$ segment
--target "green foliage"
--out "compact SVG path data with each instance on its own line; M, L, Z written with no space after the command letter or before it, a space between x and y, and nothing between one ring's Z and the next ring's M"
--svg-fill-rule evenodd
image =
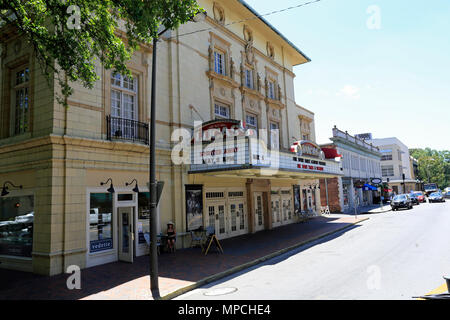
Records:
M440 190L450 186L450 151L446 150L442 151L433 150L429 148L424 149L411 149L410 152L411 156L418 160L419 166L419 179L427 183L429 182L438 184Z
M17 28L18 32L25 35L30 44L34 48L36 55L44 73L50 82L55 77L62 89L62 98L67 98L72 92L69 82L80 81L86 88L92 88L94 84L99 78L95 69L96 62L100 61L106 69L112 69L123 74L132 75L125 64L139 47L139 43L151 43L152 39L157 36L160 25L170 29L175 29L203 10L198 7L196 0L0 0L0 25L11 25ZM119 32L119 25L123 22L126 35L125 41Z

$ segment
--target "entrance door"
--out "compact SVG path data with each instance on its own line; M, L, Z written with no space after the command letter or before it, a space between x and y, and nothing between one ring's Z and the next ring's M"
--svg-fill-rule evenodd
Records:
M283 197L282 200L283 221L283 224L288 224L293 222L293 216L292 211L293 213L292 204L292 200L289 198L291 197Z
M243 201L231 201L229 205L229 215L226 220L229 221L229 226L228 237L232 237L247 233L247 219L245 210L245 206Z
M274 193L272 193L271 197L272 217L272 225L273 227L277 227L281 225L282 224L281 215L281 199L279 195Z
M260 192L255 192L254 195L254 208L255 216L254 214L255 226L255 231L259 231L264 230L264 219L263 198L263 194Z
M132 263L134 254L134 235L133 212L133 208L118 208L119 226L119 238L119 260Z
M222 239L226 237L226 227L225 206L225 202L218 202L216 203L210 203L207 205L208 211L208 225L214 227L216 236L218 239Z

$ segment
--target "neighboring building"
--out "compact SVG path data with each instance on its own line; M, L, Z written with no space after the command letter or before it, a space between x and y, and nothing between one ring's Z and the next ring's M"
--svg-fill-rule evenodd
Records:
M320 179L321 200L322 206L329 206L330 212L337 212L352 213L359 207L380 203L380 196L379 192L372 182L373 179L381 179L381 154L379 149L371 144L367 143L363 140L349 135L347 131L343 132L334 126L333 131L332 143L320 145L326 157L331 159L340 157L342 166L343 176L330 179Z
M190 239L183 233L201 226L214 225L218 238L225 238L272 228L294 222L302 211L320 212L318 178L332 178L341 175L339 162L323 159L315 142L314 114L295 103L293 67L310 61L304 54L241 0L214 1L202 0L198 3L208 12L208 19L200 24L188 23L165 35L158 48L157 122L157 176L165 185L158 208L158 232L165 233L167 222L174 221L178 236L177 247L190 246ZM148 230L149 135L148 130L150 97L151 45L143 45L128 64L134 75L132 80L97 66L101 77L92 90L73 83L74 91L66 108L57 103L55 96L59 91L56 85L49 87L39 68L30 46L12 30L3 28L0 33L3 44L0 67L1 94L0 117L0 188L7 180L24 188L17 189L8 184L8 193L0 198L0 267L22 270L48 275L63 273L71 264L84 268L115 261L133 261L134 257L146 254L148 250L144 235ZM227 151L225 158L240 159L240 165L216 162L218 154L225 155L223 146L207 151L193 149L194 164L175 164L172 160L172 133L177 129L193 131L195 121L202 121L204 126L244 126L248 129L262 129L261 145L248 137ZM280 148L278 170L270 170L266 144L270 150ZM289 149L294 140L303 140L299 152L294 155ZM279 129L279 135L271 135L270 129ZM245 23L228 24L243 19Z
M420 190L420 185L414 173L414 164L411 160L408 147L397 138L392 137L390 138L376 139L368 140L367 142L379 147L381 154L382 152L381 164L383 180L384 182L388 182L389 187L395 194L404 193L408 193L412 190Z

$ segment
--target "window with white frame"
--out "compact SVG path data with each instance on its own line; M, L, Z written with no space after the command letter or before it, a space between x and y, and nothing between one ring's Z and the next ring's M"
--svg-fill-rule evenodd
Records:
M138 120L138 86L137 75L132 78L115 73L111 74L111 115L113 118L111 121L111 134L115 137L121 137L132 138L138 136L138 127L135 122Z
M280 128L279 123L272 121L271 120L269 124L270 134L269 132L270 139L270 143L271 149L275 149L276 150L280 148Z
M231 115L230 114L230 107L216 102L215 105L214 109L215 115L215 119L230 119Z
M138 91L137 77L130 79L129 77L118 74L112 74L111 79L111 115L115 117L132 120L137 120L138 116L138 101L137 97Z
M389 166L381 166L382 172L382 176L385 177L390 177L394 176L394 169L393 165Z
M258 123L257 116L252 114L247 114L246 117L246 127L251 129L258 130Z
M30 117L29 97L30 89L29 90L30 72L27 66L19 69L14 72L15 74L13 78L13 85L12 104L14 108L12 115L13 115L13 135L19 135L29 131Z
M222 75L226 75L226 74L225 53L224 53L220 51L214 51L214 62L215 72Z

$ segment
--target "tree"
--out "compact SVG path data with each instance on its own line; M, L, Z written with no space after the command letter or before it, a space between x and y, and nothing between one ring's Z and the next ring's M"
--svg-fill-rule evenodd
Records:
M99 60L106 69L111 69L131 77L131 73L125 64L131 57L134 51L138 49L140 43L151 43L152 39L158 35L158 30L161 25L170 29L175 29L180 25L188 21L198 13L202 11L195 0L0 0L0 27L12 27L20 34L24 35L34 49L35 53L44 73L49 81L56 78L62 89L62 97L59 102L64 102L66 98L72 94L72 89L68 83L78 81L88 88L92 88L95 82L99 77L95 71L95 65Z
M444 189L450 185L450 151L446 150L442 151L433 150L429 148L424 149L411 149L410 152L411 156L418 160L419 166L419 174L418 178L423 181L427 183L429 182L437 184L439 188Z

